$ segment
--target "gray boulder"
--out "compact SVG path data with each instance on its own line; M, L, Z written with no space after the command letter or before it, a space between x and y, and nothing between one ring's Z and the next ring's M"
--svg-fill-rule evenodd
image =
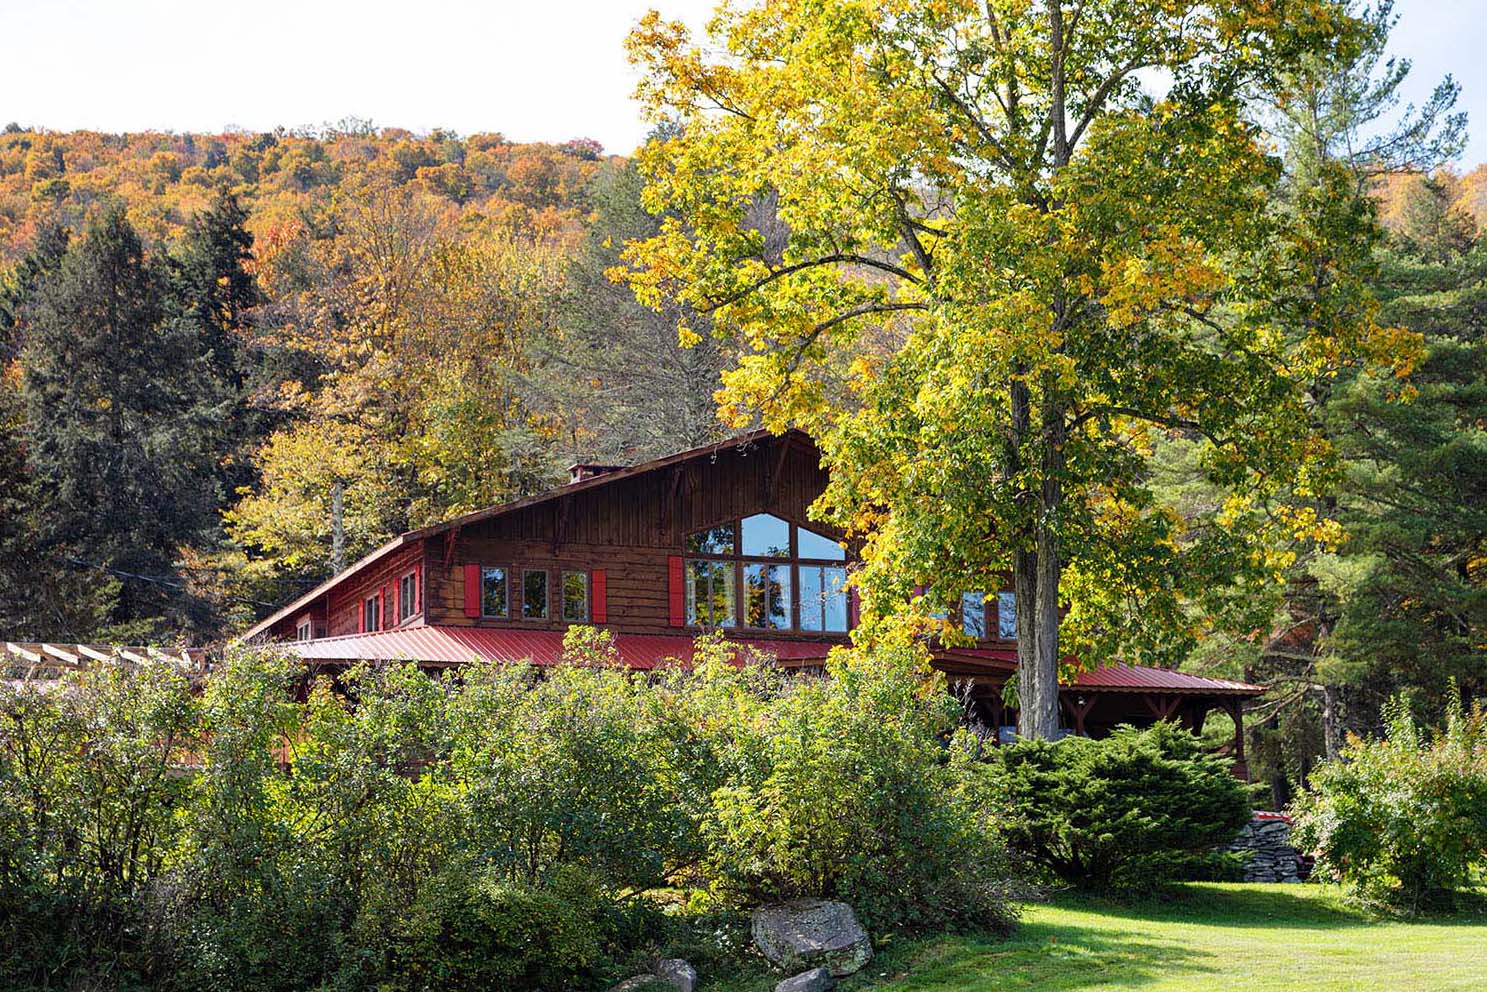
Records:
M775 992L830 992L835 988L837 983L835 978L825 967L819 967L779 982L775 987Z
M694 967L684 959L661 959L653 969L655 975L675 988L679 992L694 992L698 976Z
M873 957L870 939L849 905L839 902L817 899L802 899L761 907L753 913L751 931L754 942L769 961L787 972L798 972L814 968L825 968L832 976L841 977L857 972Z

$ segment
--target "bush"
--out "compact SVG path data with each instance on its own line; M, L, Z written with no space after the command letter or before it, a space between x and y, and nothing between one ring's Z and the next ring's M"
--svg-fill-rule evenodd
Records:
M1396 699L1387 709L1387 737L1381 741L1351 738L1338 760L1322 765L1311 774L1309 789L1293 803L1294 842L1317 858L1315 871L1339 879L1365 899L1418 909L1447 902L1487 864L1487 719L1480 706L1465 714L1458 700L1449 707L1445 728L1436 735L1422 735L1403 702Z
M462 870L444 873L424 888L407 918L396 921L399 948L391 969L409 988L436 988L456 992L495 989L561 989L589 983L606 960L613 912L602 896L580 881L576 885L535 888L507 884L494 873Z
M906 646L865 655L847 653L830 664L828 679L794 679L772 694L749 692L729 707L722 749L729 780L713 791L701 827L707 848L704 869L708 886L734 904L754 904L804 896L834 897L853 905L869 927L921 929L955 923L1002 930L1011 924L1004 848L973 768L966 740L951 736L958 713L937 676L931 677Z
M618 667L606 636L578 630L570 640L569 663L540 673L525 665L473 666L433 679L410 663L362 667L305 684L304 668L268 650L234 651L196 688L167 664L85 671L54 691L0 691L0 987L95 986L270 992L376 988L383 992L436 988L528 990L600 986L667 948L697 947L722 962L743 940L735 909L803 894L847 899L875 929L962 923L1001 927L1008 922L1003 848L947 694L907 648L839 659L830 678L788 677L771 665L737 667L721 642L701 643L694 667L640 674ZM660 898L692 911L661 917Z
M118 982L151 967L153 937L147 906L180 839L190 789L180 767L199 746L198 708L185 676L162 664L131 673L115 667L89 668L52 687L0 685L0 947L0 988L55 987L56 975L68 975L75 985Z
M1010 810L1009 839L1015 850L1067 885L1103 892L1139 894L1176 879L1214 873L1212 848L1230 842L1251 816L1245 787L1232 773L1225 760L1203 753L1198 738L1168 722L1143 730L1123 726L1103 740L1069 737L1057 742L1025 741L1002 749L991 765L996 787Z
M344 988L500 987L515 990L561 987L599 967L638 935L619 925L621 897L663 883L695 830L673 812L665 754L658 751L645 680L630 671L603 666L565 665L542 675L522 665L471 667L461 677L431 678L412 665L363 667L315 684L304 704L290 703L278 663L252 657L228 662L209 684L206 707L212 732L182 886L186 905L182 966L196 986L292 990L327 984ZM272 754L285 741L290 774L281 772Z

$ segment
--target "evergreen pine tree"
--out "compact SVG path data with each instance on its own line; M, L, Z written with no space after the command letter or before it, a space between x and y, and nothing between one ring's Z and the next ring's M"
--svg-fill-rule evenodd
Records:
M252 325L253 315L264 299L252 270L253 238L246 226L248 214L233 194L224 190L209 208L193 217L171 257L171 302L181 334L196 339L220 407L221 428L213 455L215 471L222 493L231 494L258 481L252 470L251 452L283 419L285 414L253 405L252 398L279 374L279 352L270 353L257 346Z
M1413 398L1405 403L1392 399L1380 383L1360 378L1340 394L1331 412L1349 474L1342 501L1342 518L1350 537L1336 558L1334 584L1342 597L1340 617L1327 651L1347 663L1373 723L1384 700L1404 689L1422 693L1436 708L1458 686L1471 697L1487 692L1487 391L1487 243L1452 206L1443 185L1427 177L1414 186L1399 230L1383 253L1379 287L1385 318L1423 334L1427 352L1411 379Z
M210 458L222 410L197 333L183 322L168 320L167 285L118 205L108 207L67 252L55 274L44 280L29 312L22 358L22 389L26 405L27 465L39 493L38 534L42 553L61 555L101 588L113 578L123 580L107 631L71 631L76 636L148 637L168 629L198 626L207 619L202 604L191 602L175 563L180 545L198 540L215 525L219 495Z

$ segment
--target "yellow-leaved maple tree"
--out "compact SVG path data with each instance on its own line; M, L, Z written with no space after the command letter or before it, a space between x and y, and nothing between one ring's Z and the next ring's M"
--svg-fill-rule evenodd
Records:
M1284 271L1263 262L1285 219L1266 207L1280 170L1262 129L1256 100L1304 58L1348 58L1364 27L1331 0L771 0L720 6L702 46L682 26L648 15L629 40L644 77L639 93L667 135L642 151L648 207L669 217L657 235L629 246L626 275L642 302L685 301L745 352L718 396L725 419L807 427L821 443L833 479L818 508L864 538L866 566L859 576L871 617L898 613L913 586L927 586L920 613L946 609L966 590L996 591L1007 572L1015 595L1021 733L1039 739L1057 732L1061 625L1095 644L1133 602L1151 626L1182 625L1181 598L1198 583L1217 581L1220 561L1180 553L1180 518L1149 485L1149 457L1157 435L1175 432L1201 442L1206 471L1231 494L1230 531L1242 535L1269 498L1303 492L1328 452L1307 419L1306 386L1355 361L1389 366L1394 339L1367 318L1310 324L1282 311Z

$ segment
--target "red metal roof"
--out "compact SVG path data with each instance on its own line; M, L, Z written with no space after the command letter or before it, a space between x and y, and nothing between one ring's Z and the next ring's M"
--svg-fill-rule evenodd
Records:
M435 664L458 664L472 662L529 662L542 666L560 663L564 652L562 631L420 625L401 629L288 643L284 645L306 661L340 662L390 660L414 660ZM1166 670L1116 664L1081 672L1069 687L1084 691L1257 695L1265 687ZM639 669L651 669L670 661L690 659L693 653L693 636L616 634L613 642L623 665ZM823 661L834 644L830 642L759 638L730 638L731 643L757 649L788 665ZM946 653L952 657L969 657L1002 671L1015 668L1016 656L1014 648L964 649Z
M562 660L564 635L561 631L431 626L416 626L400 629L295 642L283 645L306 661L413 660L437 664L528 661L538 665L554 665ZM615 634L614 645L624 666L646 670L676 659L691 660L694 638L687 635L649 635ZM787 665L824 660L832 643L775 639L739 638L731 642L765 651Z
M1180 693L1213 693L1253 695L1265 692L1265 687L1238 682L1193 675L1170 670L1117 664L1112 664L1081 672L1072 683L1072 688L1094 691L1124 691Z

